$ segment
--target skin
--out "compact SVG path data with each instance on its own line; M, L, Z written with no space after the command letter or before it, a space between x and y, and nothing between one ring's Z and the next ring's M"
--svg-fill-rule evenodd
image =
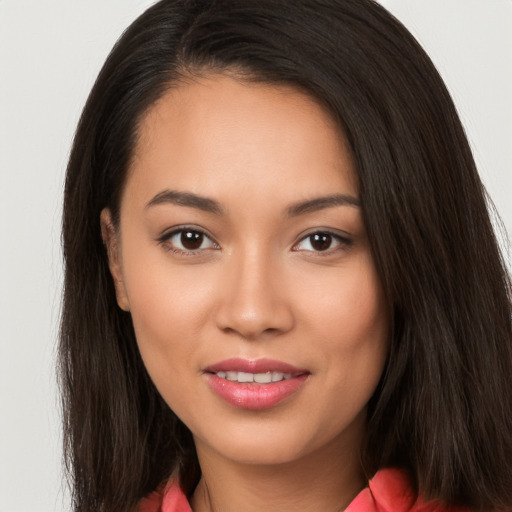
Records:
M163 398L193 433L203 476L191 501L194 511L341 511L365 485L358 458L366 420L366 406L382 373L388 349L388 319L381 286L373 262L358 201L358 186L352 156L342 133L325 110L307 95L290 87L249 83L220 75L210 75L183 83L172 89L150 109L140 123L139 138L122 196L119 227L113 228L108 209L102 212L101 222L120 307L131 312L140 352L150 375ZM209 387L203 371L208 365L234 357L252 360L263 358L277 359L309 371L305 385L278 405L262 411L243 410L224 401ZM197 207L153 198L168 190L195 194L215 201L220 212L205 211ZM335 194L354 199L344 204L323 203L290 215L292 205ZM180 228L205 232L197 250L189 250L182 243ZM315 243L312 234L330 232L323 246Z

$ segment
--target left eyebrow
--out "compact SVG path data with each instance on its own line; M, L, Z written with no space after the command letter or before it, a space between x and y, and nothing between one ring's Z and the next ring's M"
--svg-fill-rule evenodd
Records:
M287 212L288 216L292 217L308 213L319 211L328 208L339 206L348 206L356 208L360 208L361 204L359 199L350 195L340 194L331 195L315 198L294 204L287 208Z

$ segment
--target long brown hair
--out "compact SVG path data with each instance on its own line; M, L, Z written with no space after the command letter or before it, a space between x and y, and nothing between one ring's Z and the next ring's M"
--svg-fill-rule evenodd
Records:
M378 4L370 0L163 0L149 9L127 29L110 54L87 101L75 137L67 171L63 224L65 279L59 357L64 416L65 453L76 511L127 511L178 468L184 489L190 493L201 476L191 434L163 401L150 380L138 352L130 315L118 309L100 231L100 211L108 206L117 222L120 196L136 140L138 122L146 110L185 73L234 70L248 80L289 84L306 91L324 104L343 129L355 156L364 218L376 265L393 313L392 340L386 369L368 408L368 436L361 456L369 476L385 465L406 468L421 496L480 510L512 507L512 336L511 285L490 222L486 197L453 102L430 60L406 29Z

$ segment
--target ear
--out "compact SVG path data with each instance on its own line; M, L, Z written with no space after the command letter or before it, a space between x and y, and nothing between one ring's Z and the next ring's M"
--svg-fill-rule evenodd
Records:
M100 217L102 239L106 248L109 266L110 271L114 282L117 300L119 307L125 311L130 311L130 306L127 294L122 270L119 234L113 224L110 210L106 208L102 210Z

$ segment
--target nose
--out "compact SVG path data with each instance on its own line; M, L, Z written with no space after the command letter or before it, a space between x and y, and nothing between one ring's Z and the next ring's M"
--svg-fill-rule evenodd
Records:
M225 332L235 334L247 340L256 340L275 336L287 332L293 328L294 320L291 304L287 299L286 288L283 283L282 274L277 267L269 258L261 254L254 254L233 258L226 266L221 285L220 301L216 310L216 321L218 328Z

